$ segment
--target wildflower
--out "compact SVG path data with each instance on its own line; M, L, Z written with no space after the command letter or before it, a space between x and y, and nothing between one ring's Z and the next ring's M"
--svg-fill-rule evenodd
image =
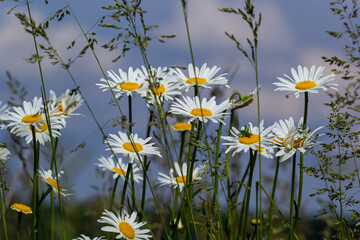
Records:
M165 101L172 100L173 96L181 94L181 92L177 90L180 89L179 85L173 77L173 73L169 71L168 72L166 67L162 68L160 67L157 69L151 67L151 72L152 76L150 77L145 67L142 65L142 73L140 70L140 78L144 78L146 81L150 82L149 87L147 91L145 96L148 100L148 105L152 106L156 105L156 99L161 103Z
M148 85L144 78L140 78L138 69L134 71L132 67L130 67L127 73L119 69L119 76L113 70L107 71L108 76L112 79L108 80L102 78L99 83L95 84L101 89L103 89L103 92L109 89L109 85L113 90L116 94L115 96L116 98L120 97L124 92L129 96L133 96L133 94L142 96L147 89Z
M247 127L243 127L239 130L234 127L231 130L231 136L221 136L221 138L229 142L223 144L229 146L225 152L226 154L234 149L233 156L237 153L242 151L246 152L250 149L255 150L253 151L258 151L261 143L261 153L266 157L270 157L271 155L269 152L271 148L270 142L272 137L268 134L271 132L272 126L268 127L269 128L264 129L263 125L265 120L260 121L260 137L259 134L259 128L254 126L250 122Z
M151 231L148 229L139 229L147 223L145 222L136 222L137 213L135 212L132 213L131 216L123 209L121 213L115 212L115 213L105 210L102 217L97 221L101 223L110 224L110 226L106 226L101 228L102 231L109 232L117 233L116 239L122 238L128 240L146 240L151 238L151 235L145 234Z
M103 168L103 170L109 170L113 172L114 172L113 177L115 179L120 176L124 180L127 173L128 165L123 163L121 158L118 158L116 163L115 163L111 157L106 158L102 156L98 159L101 163L96 163L97 166ZM140 169L134 165L132 166L133 170L134 182L138 183L143 180L143 178L140 172L139 173Z
M11 152L10 154L10 151L6 148L5 144L0 144L0 162L3 163L7 162L9 160Z
M75 239L72 240L101 240L105 237L101 236L103 237L96 237L92 239L90 237L86 236L83 234L81 234L80 237L79 237Z
M192 127L192 125L186 122L177 122L172 126L173 130L178 131L190 131Z
M61 192L59 193L65 197L65 198L69 198L71 195L70 190L68 189L64 189L57 181L64 173L64 171L60 171L57 176L57 178L52 176L52 170L50 169L46 171L45 172L42 168L38 170L38 174L43 182L45 182L48 186L50 186L57 196L59 190Z
M123 156L129 156L131 164L135 158L136 163L141 166L141 162L142 160L141 155L156 155L162 157L157 147L153 147L154 143L148 143L153 138L149 137L145 139L139 138L137 134L131 134L129 139L129 136L125 133L118 131L119 136L112 134L108 135L112 138L108 140L111 147L115 154L123 154ZM136 151L140 156L140 160L138 157ZM110 148L105 149L110 151ZM129 140L132 139L133 142Z
M180 169L179 165L176 161L174 164L176 173L176 175L174 175L174 170L172 167L169 172L169 176L166 175L162 173L159 173L158 179L160 183L160 187L161 186L167 185L171 187L178 188L181 192L187 181L187 164L185 163L182 164L182 169ZM204 171L205 166L202 165L197 167L193 170L192 176L192 180L201 180L200 174Z
M30 143L33 139L32 128L34 127L35 131L36 139L41 144L45 144L45 142L50 141L50 137L46 120L45 114L42 108L42 99L35 97L32 103L24 101L23 104L23 108L19 107L13 107L14 112L9 112L5 118L9 122L6 127L11 128L10 132L18 136L25 138L26 143ZM55 110L54 104L50 104L49 107L51 130L52 128L52 137L60 137L60 131L63 127L64 123L64 118L54 118L52 112L56 111Z
M215 97L212 97L208 102L206 98L202 98L200 105L200 99L197 97L192 98L188 96L183 98L184 101L176 98L176 102L172 103L170 107L170 112L176 114L182 115L183 116L190 117L188 123L196 119L203 121L206 123L208 119L215 123L220 122L224 124L223 118L229 113L224 113L224 111L230 108L230 104L228 99L218 105L216 105Z
M279 150L275 155L276 157L280 157L280 163L288 159L294 155L297 149L304 154L306 150L312 147L317 143L312 142L311 138L315 132L323 127L319 127L312 132L311 133L309 128L302 130L303 118L300 119L297 127L295 127L293 118L291 116L289 119L284 121L282 120L274 123L272 131L275 137L273 141L276 146L277 146Z
M224 73L220 75L215 77L215 76L219 71L222 68L215 66L211 68L207 67L207 63L203 64L201 68L195 67L195 71L194 73L194 68L192 64L188 64L188 71L189 77L186 77L183 73L179 68L175 68L175 70L171 70L174 72L177 79L182 88L184 88L186 92L187 91L193 86L195 86L197 81L198 86L205 88L211 88L212 85L223 85L228 88L230 87L227 84L228 80L225 78L226 74L227 73Z
M291 70L292 78L287 75L283 75L288 79L277 77L280 82L272 83L279 87L274 90L277 91L288 91L287 95L294 92L296 98L298 98L302 92L316 93L320 90L327 90L327 88L332 88L330 89L339 90L335 86L339 85L331 82L336 79L334 74L323 76L323 72L326 67L318 67L317 70L315 65L311 66L310 73L307 67L302 68L299 64L297 73L293 67Z
M83 100L82 100L80 95L75 92L68 89L67 89L64 94L62 94L58 99L56 96L55 92L51 90L50 91L50 98L49 100L56 103L55 105L59 108L55 113L56 116L62 116L62 115L66 116L75 115L79 115L75 113L72 113L77 109L83 104Z
M13 203L10 207L11 209L16 211L20 213L27 214L31 214L32 212L32 211L31 207L28 206L24 204L18 203Z

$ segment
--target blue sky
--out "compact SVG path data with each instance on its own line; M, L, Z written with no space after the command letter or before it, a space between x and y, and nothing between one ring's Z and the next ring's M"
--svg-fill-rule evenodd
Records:
M318 0L287 1L283 0L269 0L267 1L255 1L256 10L262 12L263 18L259 39L259 63L260 81L262 85L261 96L261 115L267 125L279 120L293 116L296 120L302 115L303 101L292 96L286 100L284 93L273 91L274 87L271 83L284 74L290 74L290 68L299 65L307 66L316 65L325 65L320 56L341 55L341 43L329 36L325 31L341 29L341 25L330 10L328 1ZM234 43L225 36L224 31L232 32L243 44L250 33L240 17L219 12L217 8L228 7L238 8L240 1L228 0L189 0L188 15L196 65L201 65L206 62L209 66L218 65L222 70L237 66L231 82L231 89L226 91L224 95L229 95L236 90L245 95L255 86L254 72L247 61L236 49ZM9 96L5 71L10 71L14 77L18 78L27 89L29 102L34 96L40 96L40 80L37 66L27 63L23 60L35 52L31 36L25 32L13 13L18 12L26 12L26 6L19 6L9 15L5 14L14 4L10 2L3 2L0 9L0 74L0 101L6 101ZM94 193L89 183L89 175L93 179L90 184L99 185L94 178L95 172L94 162L105 153L101 136L84 105L79 111L82 115L71 119L61 138L65 159L63 165L64 169L72 168L69 179L79 199ZM143 1L143 8L149 12L144 16L148 24L158 24L159 28L151 32L150 37L174 33L177 37L162 44L155 41L151 42L148 51L150 62L153 66L171 66L175 65L186 66L191 61L180 1L170 0ZM70 69L79 83L83 92L102 124L118 114L108 103L111 98L109 94L100 92L95 85L102 76L100 71L92 55L88 53L74 64ZM48 34L53 44L64 58L73 57L76 51L67 51L66 46L76 38L77 44L75 50L79 50L85 43L80 31L73 18L69 15L62 23L52 22ZM101 49L100 45L110 40L114 32L96 27L94 31L98 32L97 38L100 44L95 49L105 70L142 66L142 61L138 50L134 49L124 58L115 63L110 62L116 56ZM105 12L100 6L111 4L113 1L97 1L89 0L84 7L84 1L68 1L85 29L89 29ZM53 66L45 61L43 65L47 91L52 89L59 95L66 90L74 87L66 72L58 66ZM309 124L314 128L326 124L327 110L323 105L328 99L325 93L310 95ZM52 1L47 5L42 1L34 1L31 5L33 16L37 22L42 21L52 13L65 5L60 1ZM144 131L147 118L142 117L144 109L140 102L136 102L138 110L133 118L138 119L135 128L139 133ZM255 104L247 110L241 113L240 117L248 122L257 120ZM86 148L75 153L69 153L70 149L79 144L82 140L86 140ZM7 134L0 132L0 140L7 142ZM20 167L20 161L10 164L13 169ZM109 127L105 129L109 134L114 130ZM10 180L16 177L15 171L10 176ZM313 190L307 189L304 194L309 194Z

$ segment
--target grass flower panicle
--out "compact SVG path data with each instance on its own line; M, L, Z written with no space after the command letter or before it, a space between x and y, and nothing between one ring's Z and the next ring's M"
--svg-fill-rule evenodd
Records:
M107 71L108 77L110 77L110 80L100 79L100 83L96 84L103 92L109 90L109 85L116 94L115 97L117 98L121 96L121 95L125 93L129 96L138 95L143 96L148 88L148 82L143 78L139 77L139 68L134 71L132 67L130 67L127 72L122 71L124 70L119 69L119 76L113 70Z
M120 131L119 130L118 135L112 134L108 134L111 138L108 140L111 147L115 154L121 154L125 156L129 157L131 164L134 160L140 167L141 165L142 157L140 156L147 155L156 155L162 157L158 148L154 146L153 147L154 143L149 143L152 138L150 137L145 139L139 138L137 134L131 134L130 139L127 134ZM141 159L138 160L137 151ZM134 146L130 140L133 139ZM110 151L110 148L105 149Z
M175 102L171 104L169 112L180 115L185 117L189 117L188 123L194 120L198 119L205 122L205 123L209 120L215 123L220 122L224 124L226 123L222 120L230 113L224 113L224 111L230 109L231 105L228 99L218 105L217 105L215 100L215 96L208 100L205 98L202 99L200 105L200 97L193 97L186 96L188 97L183 97L183 101L177 98Z
M159 173L158 179L160 186L169 186L175 188L179 188L180 192L182 191L186 183L187 175L186 177L187 171L187 163L183 163L181 170L179 165L176 161L174 164L175 170L175 172L173 168L170 168L169 172L169 176L166 175L162 173ZM203 172L205 168L204 164L196 167L193 171L192 180L201 180L201 176L200 176Z
M127 172L126 171L128 167L128 164L123 163L121 158L118 158L117 161L118 162L114 161L112 157L104 158L106 157L102 156L98 159L100 163L95 163L95 165L96 165L104 170L108 170L113 172L113 178L115 179L120 176L124 181ZM133 165L133 174L134 180L137 184L138 183L143 180L143 178L140 172L140 169L135 165Z
M66 198L71 198L72 194L69 189L66 189L58 183L56 177L53 177L52 172L52 170L50 169L46 171L42 168L38 170L38 174L42 181L52 188L56 195L58 194L58 191L60 191L60 194L64 196ZM58 180L64 173L64 171L60 171L57 176Z
M270 133L273 127L271 126L265 129L263 125L265 120L260 121L260 137L259 134L259 128L252 125L253 124L249 122L248 127L243 127L239 130L234 127L230 131L232 136L221 136L221 138L229 142L222 144L229 146L225 152L227 153L233 150L233 157L237 153L242 151L247 152L251 149L258 152L261 143L261 154L268 158L272 158L271 153L272 149L271 138Z
M272 83L278 87L274 91L288 91L287 95L294 93L296 98L298 98L302 92L317 93L321 90L325 91L329 88L335 90L339 90L335 86L339 85L331 82L335 80L335 74L330 74L323 77L323 72L325 68L321 66L316 69L316 67L314 64L309 71L307 67L301 67L299 64L297 72L293 67L291 70L292 78L285 74L286 80L285 78L277 77L280 82Z
M102 231L115 233L118 234L115 239L138 240L146 240L151 238L151 235L147 235L151 231L148 229L139 229L147 223L145 222L136 222L137 214L138 213L134 212L130 215L124 210L120 213L116 211L115 213L105 210L98 222L108 224L111 226L106 226L101 228Z
M195 67L195 71L194 73L194 68L192 64L188 64L188 77L184 75L184 74L181 69L177 68L173 70L172 70L175 75L176 78L182 88L186 91L187 91L192 87L196 85L196 80L198 85L199 86L205 88L211 88L212 85L223 85L228 88L230 87L227 84L228 81L225 76L228 75L225 73L221 74L215 77L215 76L219 71L222 68L215 66L211 68L207 67L207 63L204 63L201 68Z
M32 214L32 210L31 207L28 206L24 204L18 203L13 203L10 207L11 209L20 213L27 214Z

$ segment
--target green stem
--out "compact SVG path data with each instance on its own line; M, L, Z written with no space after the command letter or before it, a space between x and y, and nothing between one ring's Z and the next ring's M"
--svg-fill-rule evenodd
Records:
M141 208L144 212L145 211L145 207L146 193L146 182L148 181L145 181L145 171L149 170L147 168L148 163L147 160L148 156L144 156L144 163L145 169L143 169L143 182L142 193L141 204ZM154 112L152 111L150 111L150 113L147 130L146 137L147 138L150 136L152 123L154 115ZM141 221L143 216L142 217L142 213L139 217L139 221Z
M296 232L296 228L298 220L298 219L300 216L301 204L302 200L303 182L303 173L304 173L303 169L304 153L300 153L299 173L299 189L298 194L297 209L297 213L298 217L295 218L294 229ZM308 92L305 92L304 107L304 114L303 129L304 131L307 127L308 106L309 99Z
M0 195L0 205L1 217L4 231L5 237L6 240L8 239L7 230L5 214L4 208L4 204L5 198L4 198L2 193L3 187L1 184ZM21 214L20 212L19 214Z
M39 163L38 146L36 138L35 129L35 127L31 125L32 134L33 140L33 151L34 157L33 178L33 206L32 227L32 235L31 239L34 240L38 238L38 228L37 230L38 222L38 214L39 216L38 202L39 198L38 193L38 175Z
M114 186L112 192L110 203L110 209L113 209L113 207L115 196L117 186L120 176L118 176L115 180Z
M277 210L284 223L286 224L292 234L294 235L295 239L298 239L298 237L296 233L293 229L291 225L287 222L285 217L281 212L278 207L275 203L273 199L271 198L262 185L259 184L259 182L255 183L259 185L260 185L261 188L271 202Z
M289 220L291 228L294 229L293 213L294 205L294 198L295 186L296 164L296 152L293 156L292 174L291 192L290 205L290 215ZM291 240L293 239L293 233L290 233L289 238Z
M20 240L20 234L21 228L22 214L21 212L18 212L18 220L17 235L17 240Z
M129 179L132 166L133 163L128 163L128 167L127 167L125 179L124 184L122 191L121 200L120 209L120 213L124 207L126 193L126 189L128 184L128 181Z
M230 152L228 152L226 156L226 161L225 159L226 165L226 169L227 189L227 196L228 194L227 203L228 219L227 224L226 231L229 237L231 236L231 231L233 223L233 215L232 213L234 206L232 203L231 192L231 186L230 169L230 165L229 161L230 157ZM231 131L233 124L234 120L234 116L235 110L232 109L231 111L229 129L228 133L229 137L231 135Z
M272 218L274 205L273 202L270 202L269 213L268 219L267 234L267 239L271 239L272 229L272 222L273 216ZM275 174L273 182L273 186L272 190L271 199L275 200L275 195L277 184L278 175L280 163L280 159L278 156L276 160L277 161L276 166Z

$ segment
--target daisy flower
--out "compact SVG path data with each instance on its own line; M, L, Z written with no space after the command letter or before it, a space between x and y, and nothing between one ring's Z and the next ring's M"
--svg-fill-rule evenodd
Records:
M83 104L83 101L80 95L75 92L77 91L71 91L67 89L64 94L62 94L58 99L56 96L55 92L52 90L50 90L50 95L49 100L56 103L55 106L59 108L57 109L59 110L55 111L55 116L60 116L64 115L65 116L74 115L78 115L80 114L72 113Z
M11 209L20 213L27 214L31 214L32 212L32 211L31 207L28 206L24 204L18 203L13 203L10 207Z
M150 79L144 66L142 68L143 72L141 72L140 77L145 79L150 82L148 89L145 96L148 100L148 105L152 106L156 105L156 97L160 103L165 101L172 100L174 95L179 95L182 93L179 91L180 86L177 82L172 76L172 72L168 71L166 67L162 69L159 67L157 70L153 68L152 69L154 76ZM155 78L155 82L154 79L152 79Z
M268 152L271 147L270 144L271 140L271 136L268 134L271 132L272 126L268 127L269 128L264 129L263 125L265 120L260 121L260 137L259 134L259 128L252 125L253 124L249 122L248 127L243 127L239 130L234 127L230 131L232 136L221 136L221 138L228 141L225 145L229 146L225 152L226 153L230 152L230 151L234 150L232 157L237 153L242 151L246 152L250 149L257 151L259 150L259 142L261 142L261 152L265 157L269 157L272 155Z
M49 186L49 188L50 186L57 196L59 190L61 192L59 193L65 197L65 198L69 198L71 195L70 191L68 189L64 189L56 180L56 177L53 177L52 174L52 170L50 169L46 171L45 172L42 168L38 170L38 174L42 181L46 183ZM59 179L64 173L64 171L60 171L57 178Z
M215 123L220 122L225 124L223 120L228 113L223 112L231 107L230 103L228 99L221 103L222 104L217 105L215 100L215 96L210 99L208 102L206 98L201 99L201 106L199 97L194 97L194 98L187 96L188 97L183 97L183 101L177 98L175 102L171 104L169 112L180 115L185 116L190 118L188 122L189 123L194 120L197 119L206 123L209 119L210 120Z
M35 129L36 139L41 144L45 144L45 142L50 141L50 137L47 124L45 115L42 108L42 99L35 97L32 103L24 101L23 104L23 108L19 107L13 107L14 112L9 112L5 118L9 122L6 127L11 128L10 132L18 136L25 138L26 143L30 143L33 139L32 131L32 127L36 128ZM63 127L64 123L64 118L54 118L52 114L50 114L50 120L52 132L53 137L60 137L60 131ZM54 104L49 104L49 112L51 113L55 111Z
M176 174L174 174L174 170L172 167L169 172L169 176L166 175L162 173L159 173L158 179L160 186L162 186L166 185L171 187L178 188L181 192L187 181L187 164L183 162L182 168L181 170L179 164L176 162L174 163ZM201 180L200 174L204 171L205 167L204 165L200 165L193 170L192 180Z
M135 212L132 213L131 216L124 210L120 213L116 211L115 213L105 210L98 222L108 224L111 226L106 226L101 228L102 231L108 232L112 232L118 234L115 239L138 240L146 240L151 238L151 235L147 235L151 231L148 229L139 229L147 223L145 222L136 222L137 213Z
M99 83L96 84L103 92L109 89L109 85L113 90L116 94L115 96L116 98L120 97L124 92L129 96L134 96L132 94L143 95L147 88L148 84L144 78L139 78L139 70L137 69L134 71L132 67L130 67L127 73L119 69L119 76L113 70L107 71L109 79L108 81L102 78Z
M101 236L103 237L97 237L93 238L93 239L89 237L84 235L85 234L81 234L80 237L79 237L75 239L72 240L101 240L105 237Z
M178 131L190 131L192 127L193 126L189 123L185 122L176 122L172 127L173 130Z
M7 149L5 144L0 144L0 162L3 163L7 162L10 158L10 154L11 154L9 150Z
M145 139L139 138L137 134L131 134L130 139L126 133L119 131L119 136L114 134L108 134L112 139L108 140L111 147L113 151L117 154L122 154L129 157L131 164L134 160L140 167L142 159L141 156L144 155L156 155L162 157L157 147L153 147L154 143L148 143L153 138L149 137ZM138 158L136 151L137 151L141 159ZM110 148L105 149L110 151ZM132 139L133 143L129 140Z
M300 119L297 127L295 127L293 118L290 117L289 119L284 121L282 120L274 123L272 131L275 137L273 141L276 146L277 146L279 150L275 155L276 157L280 157L280 163L288 159L294 155L297 150L303 153L308 149L312 147L316 144L311 139L315 132L316 132L323 127L319 127L312 132L311 133L309 128L302 130L303 117Z
M96 165L104 170L109 170L113 172L114 172L113 177L115 179L120 176L124 180L127 173L128 164L123 163L121 158L118 158L118 162L114 161L111 157L106 158L102 156L98 159L100 163L95 163L95 165ZM134 180L137 184L138 183L143 180L143 178L140 172L140 169L134 165L133 166L132 165L133 169Z
M222 68L215 66L211 68L207 67L207 63L203 64L201 68L195 67L195 71L194 73L194 68L192 64L188 64L188 77L183 74L182 70L178 69L180 68L175 68L175 70L172 70L176 76L177 80L183 89L184 87L185 91L187 91L193 86L195 86L197 81L198 86L205 88L211 88L212 85L223 85L228 88L230 87L227 84L228 80L225 78L226 74L227 73L224 73L215 77L215 76L219 71Z
M335 86L339 85L331 82L336 79L334 74L330 74L323 77L323 72L325 68L321 66L316 69L316 67L314 64L309 71L307 67L301 67L299 64L297 72L293 67L291 70L292 78L287 75L284 75L287 79L278 77L277 78L280 82L272 83L278 87L274 91L288 91L287 95L294 93L296 98L298 98L302 92L316 93L320 90L327 90L327 88L332 88L330 89L339 90Z

